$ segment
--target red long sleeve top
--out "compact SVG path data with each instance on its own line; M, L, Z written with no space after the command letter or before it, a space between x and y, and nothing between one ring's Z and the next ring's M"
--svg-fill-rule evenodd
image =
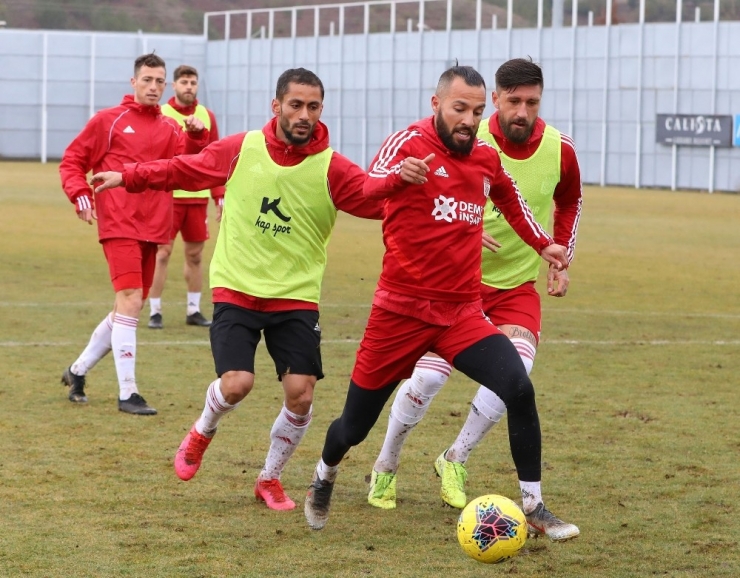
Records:
M122 171L126 163L143 162L172 157L180 153L197 152L208 139L208 131L184 132L175 120L161 114L160 107L136 103L132 95L126 95L118 106L101 110L91 118L81 132L70 144L65 151L59 168L63 189L78 211L89 208L96 208L99 239L125 238L162 244L169 242L172 219L172 197L145 187L140 195L129 195L122 186L94 196L86 178L89 172Z
M176 111L185 116L193 115L199 103L196 98L191 106L182 106L178 104L174 96L168 100L168 104L173 107ZM206 108L210 120L209 137L208 141L205 145L211 144L220 138L216 119L214 113L210 109ZM173 201L177 204L207 204L207 199L198 197L182 198L184 197L175 197ZM224 186L218 186L211 189L211 196L217 204L222 204L225 191Z
M246 132L226 137L209 145L197 155L185 155L154 162L125 165L123 175L125 186L128 191L135 192L149 188L164 190L176 189L199 190L224 185L232 175L240 155ZM362 193L367 174L363 169L334 150L329 165L327 179L330 195L337 209L358 217L372 219L382 219L384 204L382 200L369 201ZM306 146L287 145L276 136L277 118L273 118L261 129L266 139L267 150L274 163L283 166L296 166L309 155L320 153L329 147L329 135L327 127L321 122L317 123L312 139ZM242 307L263 311L281 311L295 309L316 309L316 304L277 299L264 299L216 286L213 290L213 302L228 302Z
M569 263L573 259L575 250L576 234L582 208L582 189L581 176L574 141L568 136L561 132L561 178L555 189L553 196L555 207L553 223L553 235L555 242L567 248ZM545 121L541 117L537 119L532 133L525 143L519 144L509 141L501 131L497 110L489 119L489 130L496 141L506 155L517 160L526 160L537 150L540 145L546 125Z
M433 117L428 117L388 137L373 161L364 190L366 196L371 199L386 198L386 212L383 222L383 236L386 249L378 289L418 299L452 302L474 302L480 298L480 283L482 218L486 197L490 197L519 235L538 252L554 242L536 221L520 195L513 180L503 168L497 150L478 138L470 154L450 152L437 135ZM408 157L425 159L431 153L435 153L425 185L415 185L403 181L400 176L402 162Z

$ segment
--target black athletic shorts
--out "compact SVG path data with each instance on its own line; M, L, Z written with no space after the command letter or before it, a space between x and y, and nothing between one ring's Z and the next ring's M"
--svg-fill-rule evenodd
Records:
M212 324L210 328L210 338L216 373L219 377L227 371L246 371L254 373L255 352L263 331L268 351L275 364L278 380L285 373L316 376L318 380L323 378L320 345L319 311L301 310L278 312L261 312L226 303L215 303Z

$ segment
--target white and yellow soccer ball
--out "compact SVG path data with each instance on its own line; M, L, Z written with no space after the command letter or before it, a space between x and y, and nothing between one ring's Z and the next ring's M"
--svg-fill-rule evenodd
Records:
M504 496L491 494L479 497L468 503L459 516L457 526L457 535L459 543L466 554L483 563L499 563L518 554L527 539L527 522L524 514L517 504Z

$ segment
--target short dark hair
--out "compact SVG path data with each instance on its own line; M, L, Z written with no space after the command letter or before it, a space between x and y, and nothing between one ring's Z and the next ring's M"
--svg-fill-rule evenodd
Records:
M135 61L134 66L134 76L136 77L143 66L154 68L161 67L166 69L165 61L160 57L153 52L151 53L139 56Z
M276 99L282 102L282 99L288 91L289 85L291 82L320 88L322 102L324 98L324 87L318 76L314 73L304 68L297 68L293 69L289 69L283 72L278 79L276 87Z
M508 91L512 91L521 86L532 86L537 85L544 89L544 82L542 70L540 66L532 61L531 57L526 58L518 58L509 60L500 66L495 75L496 86L497 90L502 89Z
M481 74L471 66L461 66L458 64L446 70L440 77L437 85L436 94L439 96L441 92L448 88L455 78L461 78L467 86L476 87L481 86L485 89L486 87L485 82Z
M179 65L174 71L173 76L173 80L176 81L183 76L194 76L198 79L198 74L197 70L193 67L188 65Z

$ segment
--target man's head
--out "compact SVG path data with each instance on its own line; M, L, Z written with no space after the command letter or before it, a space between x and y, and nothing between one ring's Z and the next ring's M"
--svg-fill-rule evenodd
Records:
M138 103L149 106L153 106L158 104L164 91L166 84L166 73L164 60L154 53L139 56L135 61L134 70L134 76L131 80L131 84L134 90L134 100Z
M469 154L475 144L477 131L486 105L486 86L483 78L476 70L468 66L454 66L443 73L439 80L436 91L432 98L432 107L435 118L435 128L441 140L449 150L460 153Z
M499 110L499 123L505 137L515 143L524 143L530 138L538 115L544 83L542 69L530 59L518 58L507 61L499 67L495 75L496 89L492 95L494 106Z
M175 94L175 99L178 105L183 106L189 106L193 105L197 97L198 87L198 73L195 68L187 65L181 65L175 69L173 77L173 83L172 87Z
M310 142L316 124L319 120L323 109L324 89L322 82L314 73L303 68L287 70L278 78L276 89L276 95L272 102L272 111L278 117L277 136L287 144L301 146Z

